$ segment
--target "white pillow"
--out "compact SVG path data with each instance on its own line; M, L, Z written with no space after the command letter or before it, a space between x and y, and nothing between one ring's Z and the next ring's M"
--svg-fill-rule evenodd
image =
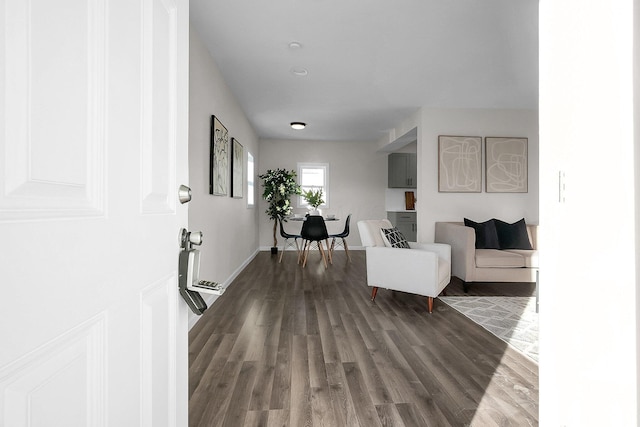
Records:
M369 235L374 242L365 243L363 240L363 244L372 246L381 247L385 245L382 236L380 229L383 228L389 228L393 226L388 219L384 219L380 220L369 220L363 221L365 225Z

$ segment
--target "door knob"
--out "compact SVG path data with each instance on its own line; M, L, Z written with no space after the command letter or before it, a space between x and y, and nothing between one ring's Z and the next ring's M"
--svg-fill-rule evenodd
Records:
M185 250L190 250L192 245L199 246L203 243L203 233L199 231L197 232L189 232L184 228L180 228L180 234L179 239L180 247Z
M178 191L178 195L180 203L183 204L187 203L191 200L192 196L191 195L191 190L188 186L182 185L181 184Z

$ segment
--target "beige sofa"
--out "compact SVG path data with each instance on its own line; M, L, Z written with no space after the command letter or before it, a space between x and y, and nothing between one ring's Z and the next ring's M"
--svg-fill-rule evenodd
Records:
M461 222L437 222L435 226L435 243L445 243L451 246L451 275L462 279L465 293L468 289L468 283L473 282L535 282L538 266L537 235L537 225L527 225L527 230L533 250L511 249L502 250L496 249L476 249L475 241L476 237L474 229L466 226Z

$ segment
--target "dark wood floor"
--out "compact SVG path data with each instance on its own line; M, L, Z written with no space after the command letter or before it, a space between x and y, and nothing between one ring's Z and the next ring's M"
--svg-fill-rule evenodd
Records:
M347 263L344 252L335 252L334 264L325 269L317 253L312 253L305 269L297 265L294 252L287 252L281 265L268 252L261 252L207 311L189 333L189 406L190 426L472 426L521 426L538 425L538 366L486 331L440 301L435 301L433 314L427 313L426 298L381 289L374 304L369 299L370 289L365 282L365 251L351 251L353 263ZM470 292L501 292L476 285ZM461 294L459 283L453 282L449 294ZM523 285L518 292L531 293L531 286Z

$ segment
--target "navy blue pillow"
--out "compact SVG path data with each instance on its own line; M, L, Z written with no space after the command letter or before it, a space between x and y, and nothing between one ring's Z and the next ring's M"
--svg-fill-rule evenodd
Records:
M477 223L466 218L464 218L464 222L465 226L474 228L476 236L475 245L476 249L499 249L501 248L494 219L489 220L482 223Z
M507 223L497 219L495 219L495 228L496 228L500 246L500 249L522 249L531 250L532 248L529 238L524 217L522 219L512 224Z

